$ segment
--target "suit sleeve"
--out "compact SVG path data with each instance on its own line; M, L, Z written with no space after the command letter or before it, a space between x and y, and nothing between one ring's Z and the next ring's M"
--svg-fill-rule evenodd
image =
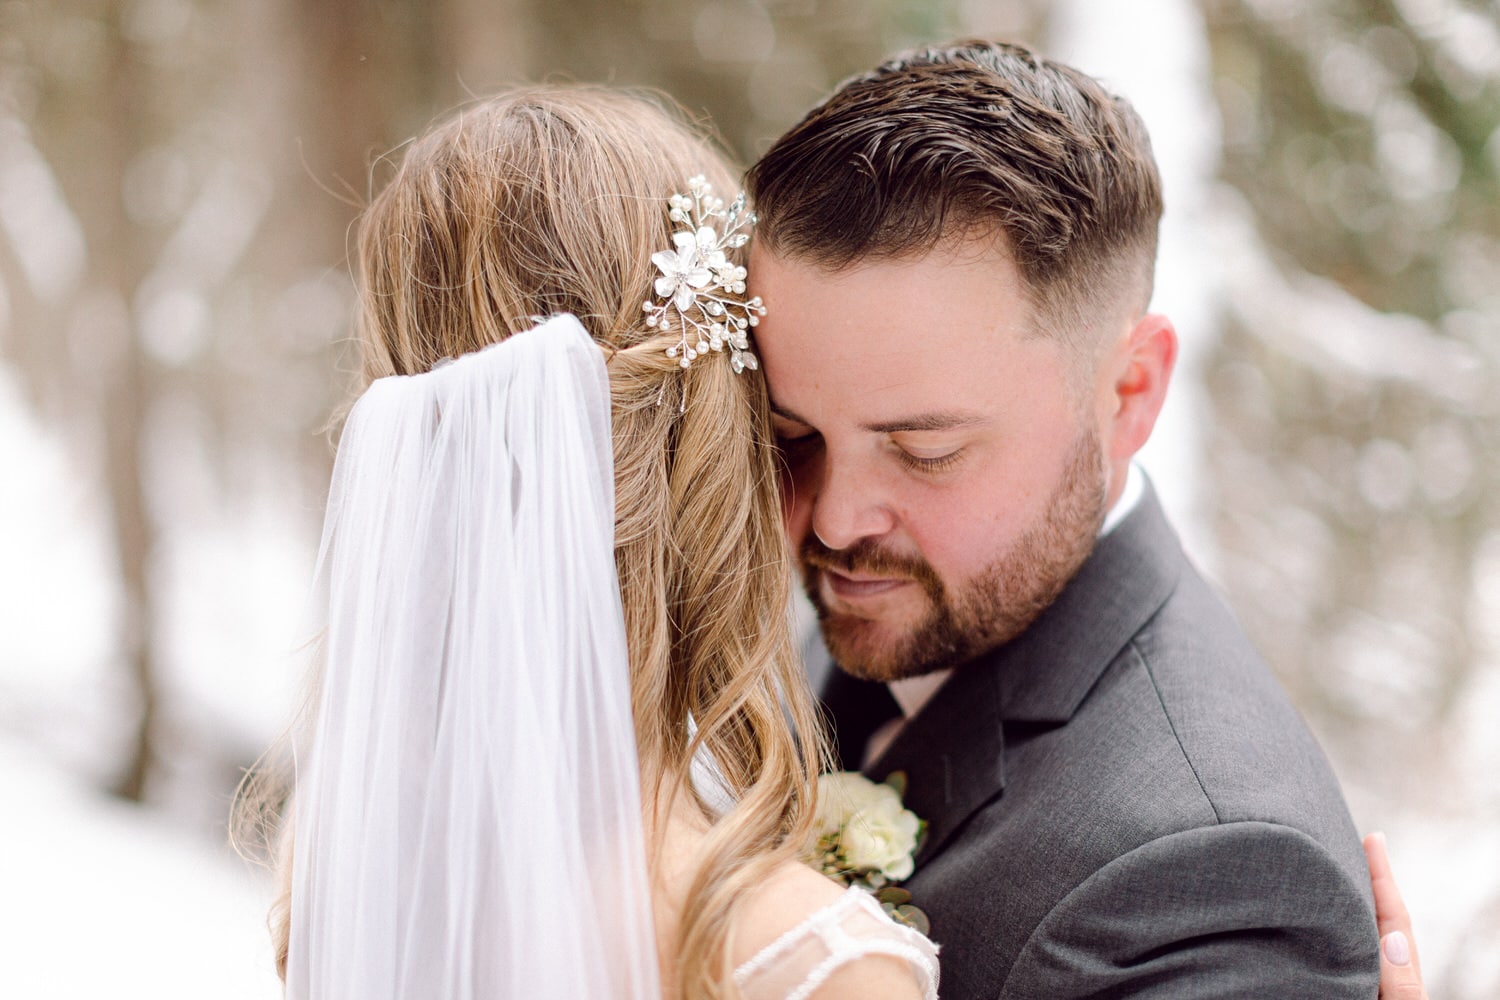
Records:
M1143 998L1181 1000L1282 997L1375 1000L1379 973L1378 943L1369 886L1361 884L1316 841L1297 830L1272 823L1242 822L1193 829L1154 840L1102 867L1058 903L1039 924L1019 954L999 996L1005 1000L1028 998Z

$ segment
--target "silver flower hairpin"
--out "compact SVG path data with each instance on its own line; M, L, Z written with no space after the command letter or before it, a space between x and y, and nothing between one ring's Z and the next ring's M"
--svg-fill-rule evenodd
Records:
M659 302L643 302L647 325L665 331L680 331L679 342L665 351L668 357L676 358L684 369L705 352L729 349L731 366L736 374L759 367L757 357L750 351L747 332L766 312L759 295L747 301L739 298L745 291L746 269L730 261L725 251L741 247L750 239L746 230L756 222L754 213L746 210L743 192L726 210L723 200L714 196L711 186L701 174L688 180L689 194L674 194L669 201L669 219L689 227L673 233L674 250L659 251L650 258L661 273L654 283Z

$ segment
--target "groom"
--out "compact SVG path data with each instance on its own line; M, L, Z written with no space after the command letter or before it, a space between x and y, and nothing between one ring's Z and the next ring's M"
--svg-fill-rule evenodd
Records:
M773 308L756 336L787 465L789 531L829 649L840 667L824 692L844 766L907 774L906 804L929 823L910 888L943 949L944 998L1191 997L1374 998L1379 969L1368 873L1347 809L1320 749L1230 614L1186 559L1150 485L1131 460L1150 435L1170 381L1178 341L1169 320L1147 311L1162 201L1146 130L1132 109L1089 77L1010 45L974 43L904 55L845 85L775 144L748 178L760 219L751 275Z

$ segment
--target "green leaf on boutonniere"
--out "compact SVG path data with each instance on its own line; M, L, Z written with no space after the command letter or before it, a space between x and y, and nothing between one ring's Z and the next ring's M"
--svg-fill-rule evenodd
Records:
M899 922L911 927L925 935L930 936L930 923L925 913L915 906L907 904L896 907L890 915Z
M930 924L924 912L911 903L912 895L908 890L894 886L886 886L873 893L884 911L898 923L914 928L924 934L929 934Z
M904 771L894 771L885 778L883 783L894 789L900 798L904 800L907 786L907 777Z

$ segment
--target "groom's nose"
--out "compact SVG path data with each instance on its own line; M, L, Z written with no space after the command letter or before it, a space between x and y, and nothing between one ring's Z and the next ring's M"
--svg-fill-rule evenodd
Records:
M867 474L854 463L840 463L825 454L816 484L801 499L811 507L810 528L820 541L831 550L842 550L865 538L876 538L886 535L894 527L895 519L878 485L877 477Z

